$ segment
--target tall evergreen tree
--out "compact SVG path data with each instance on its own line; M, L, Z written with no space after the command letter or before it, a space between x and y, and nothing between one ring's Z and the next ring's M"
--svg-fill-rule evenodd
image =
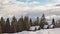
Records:
M6 31L6 23L3 17L1 17L1 23L2 29L2 33L5 33Z
M0 34L2 33L2 29L1 22L0 20Z
M55 21L53 17L52 22L52 24L54 25L53 29L55 26Z
M32 19L30 17L30 25L33 26Z
M37 17L36 21L36 25L39 25L39 17Z
M34 24L35 27L37 25L37 21L35 19Z
M52 24L55 25L55 21L53 17L52 22Z
M12 32L17 32L17 20L14 15L12 19L11 25L12 29L11 27Z
M6 23L6 32L9 33L10 31L10 23L9 18L7 18Z
M24 19L24 30L29 30L30 26L30 24L28 16L25 16Z
M22 17L18 20L18 24L17 31L19 32L23 30L24 28L23 23L24 25L23 20L23 16L20 16Z
M46 21L44 13L41 18L40 25L41 28L43 28L43 26L48 24Z

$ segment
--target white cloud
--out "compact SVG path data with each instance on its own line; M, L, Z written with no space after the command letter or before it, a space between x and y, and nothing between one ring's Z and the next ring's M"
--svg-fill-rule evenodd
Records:
M60 0L54 0L55 2L60 3Z
M60 15L50 15L45 17L47 18L45 19L50 19L51 21L54 17L55 20L60 20Z
M17 15L21 15L26 14L31 10L31 6L30 5L40 4L38 3L40 2L19 2L8 0L3 0L2 4L1 8L2 6L2 9L0 9L0 16L5 16L9 17L15 15L16 16Z
M48 13L52 14L50 13L52 12L56 9L59 10L56 8L60 8L59 6L55 6L55 4L51 3L53 4L48 4L41 6L43 5L39 5L42 3L36 1L30 2L19 2L15 0L4 0L0 3L2 3L1 8L3 9L0 9L0 18L1 16L8 17L12 17L13 15L18 16L22 15L29 14L33 12L34 14L34 12L37 13L35 12L40 13L38 12L44 13L44 11L46 15ZM54 15L51 16L47 16L46 18L50 19L48 18L58 17ZM52 11L49 10L53 9L52 10ZM55 12L57 12L56 10ZM59 12L59 11L58 10L58 12ZM50 14L48 14L48 15L49 15Z
M50 19L60 17L56 15L50 15L45 17L48 19Z

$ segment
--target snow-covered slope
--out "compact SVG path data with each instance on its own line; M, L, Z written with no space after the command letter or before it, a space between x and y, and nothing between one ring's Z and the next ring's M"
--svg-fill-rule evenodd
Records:
M53 29L47 29L46 31L46 29L39 31L43 34L60 34L60 28L57 28ZM38 32L37 32L38 34L40 33Z
M60 28L56 28L54 29L42 29L38 31L25 31L17 33L12 33L15 34L60 34ZM7 33L6 32L6 34L7 34Z

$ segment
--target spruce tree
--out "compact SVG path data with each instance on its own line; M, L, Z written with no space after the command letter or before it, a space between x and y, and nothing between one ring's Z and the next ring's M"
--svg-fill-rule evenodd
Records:
M35 27L37 25L37 21L35 19L34 24Z
M39 25L39 17L37 17L36 24Z
M24 19L24 28L25 30L29 30L30 26L30 24L28 16L25 16Z
M11 24L12 30L11 28L12 32L17 32L17 18L16 20L15 16L13 16Z
M0 20L0 34L2 33L2 29L1 22Z
M39 25L39 17L37 17L35 21L34 20L35 26L37 26Z
M3 17L1 17L1 23L2 29L2 33L5 33L6 31L6 23Z
M53 17L52 22L52 24L55 25L55 21Z
M55 21L53 17L52 22L52 23L54 26L55 28Z
M10 23L9 18L7 18L6 23L6 32L9 33L10 31Z
M30 25L33 26L32 19L30 17Z
M20 32L24 30L24 28L23 23L24 25L23 20L23 16L20 16L22 17L18 20L18 24L17 31Z
M46 21L44 13L41 18L40 25L40 26L42 29L44 25L48 25L48 23Z

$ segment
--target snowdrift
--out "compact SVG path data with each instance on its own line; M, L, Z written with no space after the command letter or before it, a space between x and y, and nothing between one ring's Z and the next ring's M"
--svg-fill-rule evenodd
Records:
M17 33L11 33L14 34L60 34L60 28L56 28L54 29L43 29L36 31L25 31ZM5 33L3 34L7 34L9 33Z

